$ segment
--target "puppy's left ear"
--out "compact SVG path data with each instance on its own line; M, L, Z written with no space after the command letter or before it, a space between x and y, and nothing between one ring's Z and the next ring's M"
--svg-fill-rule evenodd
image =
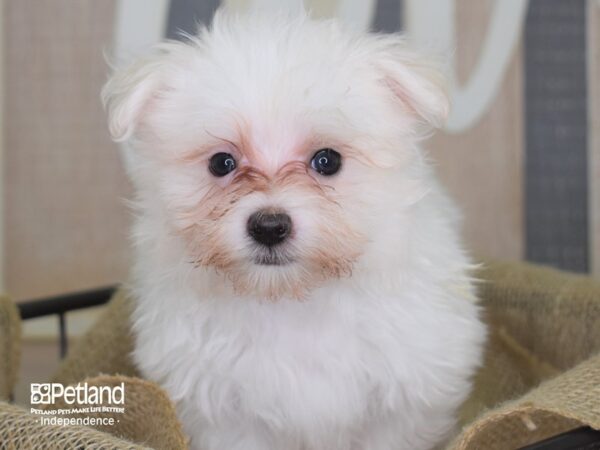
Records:
M398 36L392 35L379 37L379 50L376 54L375 64L381 72L382 81L389 89L394 96L409 112L436 129L442 127L449 113L449 101L446 84L440 65L436 65L434 59L428 59L409 49L404 39Z

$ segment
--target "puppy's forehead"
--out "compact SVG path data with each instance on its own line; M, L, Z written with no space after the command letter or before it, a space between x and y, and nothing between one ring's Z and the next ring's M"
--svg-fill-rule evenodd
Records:
M299 71L291 72L282 67L276 68L272 67L264 77L257 73L255 78L238 78L229 80L224 84L222 92L227 92L231 97L232 108L223 108L222 113L229 116L229 122L234 130L234 137L244 155L251 162L267 172L271 172L291 161L306 160L312 150L322 144L330 144L335 130L335 123L331 126L343 107L346 88L342 88L340 83L329 84L320 79L320 73L314 72L311 76L318 78L309 80Z
M301 122L295 122L291 117L287 120L269 118L268 116L254 116L244 121L246 125L239 131L242 133L239 139L241 143L240 150L249 163L267 173L273 173L283 166L290 162L305 159L305 154L311 140L310 133Z
M321 139L328 145L330 140L343 141L348 136L342 128L360 129L355 126L362 117L374 116L366 111L367 104L362 100L373 96L359 94L365 90L357 86L358 74L364 74L364 61L356 56L356 48L343 39L337 39L327 26L303 23L278 30L268 26L250 30L242 28L220 33L216 30L201 37L202 41L196 48L196 57L188 58L176 87L170 91L177 95L169 110L178 109L177 115L186 123L200 124L215 135L237 142L250 162L266 172L271 172L291 161L308 160L310 153Z
M321 109L338 105L356 80L355 74L358 58L350 58L351 47L332 38L330 30L312 23L306 23L293 29L275 30L270 27L257 33L241 28L235 33L229 33L224 36L209 34L204 37L204 45L199 52L201 65L193 68L194 73L190 75L215 96L219 96L222 104L244 115L256 131L257 139L264 136L261 126L278 127L285 131L290 124L308 116ZM261 120L269 122L260 124Z
M271 81L266 77L257 76L254 81L247 78L230 80L223 85L222 92L226 95L230 95L232 107L219 109L218 115L222 114L229 125L232 139L238 144L240 150L249 161L267 172L271 172L291 161L304 160L310 152L322 139L326 139L327 122L331 120L331 111L337 111L342 101L334 91L324 92L314 98L315 94L311 90L318 89L317 82L310 82L304 79L300 73L290 74L282 70L277 74L270 73Z

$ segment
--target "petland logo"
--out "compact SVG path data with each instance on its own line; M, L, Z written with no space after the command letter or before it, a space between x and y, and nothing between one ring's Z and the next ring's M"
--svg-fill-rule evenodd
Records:
M54 405L57 400L62 400L65 404L70 405L77 403L83 405L123 405L125 400L125 389L123 381L120 385L114 386L89 386L87 382L65 387L60 383L31 383L30 402L33 405Z

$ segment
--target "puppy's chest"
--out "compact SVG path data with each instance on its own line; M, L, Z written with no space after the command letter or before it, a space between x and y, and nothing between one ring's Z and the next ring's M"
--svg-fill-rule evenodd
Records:
M314 317L301 311L297 313L249 314L244 317L227 314L212 314L186 317L178 322L181 326L190 328L184 333L195 338L182 341L175 347L163 349L170 358L177 357L167 372L152 374L155 368L149 368L151 377L160 380L174 398L190 402L207 416L229 416L245 412L266 416L283 414L300 423L320 417L347 415L345 421L351 422L366 409L376 393L387 388L388 379L377 378L376 374L388 374L389 358L399 357L372 350L370 334L341 312L319 311ZM167 329L147 338L170 342Z

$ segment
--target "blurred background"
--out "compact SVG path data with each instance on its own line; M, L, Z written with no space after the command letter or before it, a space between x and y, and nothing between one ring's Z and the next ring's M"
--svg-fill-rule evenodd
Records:
M462 207L465 217L464 235L472 252L479 257L534 261L573 271L600 275L600 0L305 0L305 4L317 18L335 16L360 29L387 32L404 31L415 44L448 55L454 108L447 126L426 144L446 185ZM129 213L123 200L130 194L117 146L110 140L98 94L109 73L104 54L125 61L165 37L177 38L178 30L193 32L196 22L208 22L220 0L2 0L1 43L3 54L0 87L2 102L0 161L2 173L0 188L1 289L22 300L116 283L127 278ZM223 0L236 9L297 7L300 0ZM55 321L42 319L26 323L26 336L43 337L56 332ZM71 320L70 333L77 335L94 316L88 311Z

